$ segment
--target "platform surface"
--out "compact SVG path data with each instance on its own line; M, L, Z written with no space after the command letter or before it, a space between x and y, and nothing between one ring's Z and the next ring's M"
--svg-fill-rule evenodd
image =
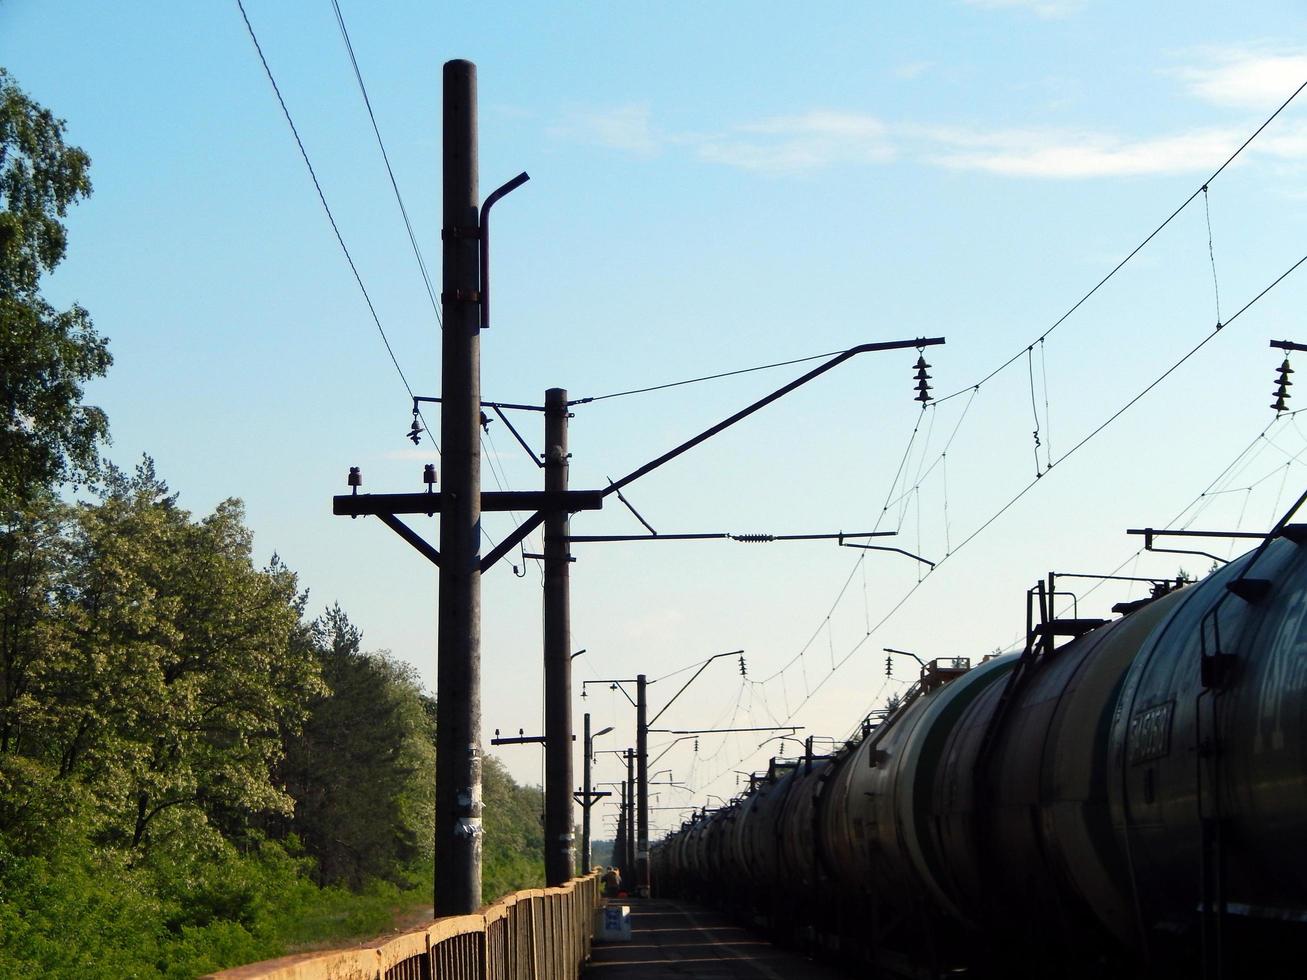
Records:
M628 943L595 943L591 960L582 973L583 980L667 980L671 978L705 980L839 980L847 975L788 950L776 947L711 910L682 901L631 898L619 900L631 907L632 940Z

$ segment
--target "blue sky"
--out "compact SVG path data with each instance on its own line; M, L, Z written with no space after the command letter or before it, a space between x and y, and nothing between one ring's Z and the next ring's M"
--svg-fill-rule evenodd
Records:
M1229 317L1307 252L1307 104L1297 100L1108 284L1037 345L1036 340L1194 191L1307 77L1303 8L1289 3L1151 5L1050 0L889 4L342 4L361 70L428 266L439 270L439 66L458 56L479 64L483 192L525 169L533 178L495 213L495 324L482 341L484 397L535 403L550 386L586 397L891 339L943 334L949 344L928 351L937 394L965 393L923 413L912 399L914 352L862 356L630 488L629 498L660 531L900 531L896 544L939 563L936 571L904 558L815 544L577 545L573 579L576 678L665 674L719 651L746 648L749 676L715 663L666 717L672 728L790 723L840 737L914 674L906 662L886 681L881 646L975 658L1019 638L1026 588L1049 570L1155 575L1206 570L1206 559L1142 554L1126 527L1265 528L1303 487L1304 431L1268 408L1278 356L1267 339L1303 340L1307 271L1292 274L1072 457L1060 458L1203 339ZM88 395L109 411L119 463L150 452L185 504L201 514L229 495L244 498L261 560L279 552L321 605L339 600L367 637L434 682L434 571L376 521L332 519L328 501L358 464L370 491L416 490L434 448L408 444L409 402L333 236L235 4L42 3L0 2L0 60L32 96L69 121L69 138L92 154L95 195L70 215L70 257L46 287L55 303L83 302L112 343L116 366ZM439 334L329 3L247 1L247 11L409 383L418 394L438 394ZM796 366L578 407L572 427L572 486L599 487L801 372ZM521 579L502 565L485 578L484 712L487 729L540 728L539 574L532 562ZM777 744L708 736L673 748L663 762L704 796L734 792L736 771L764 766ZM537 487L539 473L497 422L486 442L486 486ZM627 732L633 719L618 694L603 689L575 707ZM574 520L576 533L636 532L631 516L615 507ZM1139 588L1083 584L1079 612L1098 616ZM520 779L539 780L539 753L519 748L501 756ZM1035 427L1042 478L992 524L985 523L1036 476ZM1014 354L1021 356L971 395L969 389ZM497 541L511 525L498 516L485 529Z

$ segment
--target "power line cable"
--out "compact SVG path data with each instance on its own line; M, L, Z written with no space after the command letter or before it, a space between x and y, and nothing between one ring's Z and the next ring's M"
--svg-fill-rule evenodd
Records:
M845 351L833 351L789 360L745 368L646 387L609 393L570 401L568 405L580 405L608 399L656 391L770 369L804 363L815 360L835 356Z
M347 51L385 166L427 293L438 323L443 328L439 303L405 205L380 132L338 0L331 0L337 23Z
M350 251L347 246L334 216L327 202L321 185L302 140L254 30L241 0L235 0L242 18L307 168L322 206L366 304L389 356L410 398L414 398L412 389L400 365ZM439 445L435 444L437 456L440 455ZM422 418L424 428L427 422Z
M1042 340L1051 334L1109 281L1201 194L1205 193L1208 187L1297 97L1307 86L1306 80L1189 196L1087 292L1079 299L1032 343ZM969 388L984 384L1018 360L1027 348L1023 347ZM938 399L936 403L943 403L963 393L968 388L963 388Z
M851 649L838 661L834 670L822 677L811 691L792 709L786 696L786 715L783 724L788 723L821 689L833 674L856 654L861 647L891 618L940 567L993 524L1042 480L1036 477L1029 482L914 584L876 624L871 631L854 643ZM1108 427L1197 353L1225 328L1232 324L1307 261L1306 253L1240 308L1224 325L1214 328L1193 347L1115 412L1092 430L1058 460L1059 464L1074 454ZM802 652L767 680L780 675L783 684L785 670L803 656ZM847 586L847 581L831 609L840 601Z
M1304 263L1307 259L1306 254L1250 300L1223 325L1216 326L1191 349L1114 413L1092 430L1057 460L1058 466L1099 434L1180 367L1250 308ZM1036 478L1027 484L984 523L960 543L954 554L997 520L1040 481Z

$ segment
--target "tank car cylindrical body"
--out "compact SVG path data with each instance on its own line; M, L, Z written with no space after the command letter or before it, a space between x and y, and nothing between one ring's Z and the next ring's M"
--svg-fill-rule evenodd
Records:
M801 764L795 771L793 784L784 801L778 820L778 841L779 875L791 896L811 894L820 887L823 878L816 826L817 800L832 769L832 759L816 759Z
M929 960L936 939L960 928L969 939L954 947L1007 975L1053 975L1069 961L1109 976L1148 962L1155 975L1192 974L1198 960L1260 976L1280 976L1307 957L1307 553L1307 528L1289 527L1284 534L1193 586L1172 592L1057 647L1046 639L1084 624L1041 622L1025 655L996 658L910 700L858 743L825 760L809 760L687 830L685 845L668 856L687 880L736 875L757 893L749 904L794 918L806 902L815 911L803 928L787 922L790 935L823 928L822 917L836 917L834 948L862 942L857 961L883 966L903 949Z
M1111 730L1109 788L1114 829L1133 882L1139 923L1149 943L1193 928L1196 908L1239 923L1307 922L1307 644L1307 549L1279 538L1245 571L1250 555L1230 564L1186 593L1186 601L1147 639L1126 676ZM1245 596L1230 593L1232 582Z
M1122 675L1143 639L1178 597L1178 593L1063 645L1028 672L1024 683L1013 690L1000 725L994 720L1004 685L991 686L956 718L933 774L934 790L920 818L934 830L930 835L952 911L977 930L1020 933L1022 941L1033 944L1093 943L1096 916L1118 931L1131 927L1129 884L1112 839L1106 787L1107 737ZM990 732L993 740L983 760L980 753Z
M1012 656L991 661L911 701L867 737L835 774L824 796L818 821L821 851L831 859L831 872L851 888L884 890L903 904L947 896L936 880L942 870L931 858L932 849L919 821L919 796L930 791L935 760L954 721L967 704L1005 675L1012 665Z
M781 811L792 788L795 774L792 765L770 773L740 807L745 816L739 829L739 856L745 867L745 872L753 887L771 892L783 887L783 880L780 869L780 847Z

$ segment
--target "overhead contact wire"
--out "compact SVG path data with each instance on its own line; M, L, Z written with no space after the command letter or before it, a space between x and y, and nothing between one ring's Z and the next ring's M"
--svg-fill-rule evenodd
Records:
M1044 339L1051 334L1093 296L1141 251L1206 189L1298 96L1307 86L1306 80L1189 196L1087 292L1038 337L1036 341ZM976 385L982 385L1004 370L1017 360L1025 350L1025 346L982 378ZM938 399L936 403L942 403L959 395L968 389L964 388Z
M343 17L338 0L331 0L337 21L385 166L427 293L438 323L443 329L443 323L438 300L433 286L395 176L379 128Z
M870 633L856 641L848 653L837 662L836 670L849 660L916 592L945 562L987 529L1038 484L1043 481L1034 478L981 525L963 540L952 553L944 558L922 576L875 625ZM1223 327L1216 327L1178 360L1104 421L1084 437L1059 459L1059 463L1071 456L1099 434L1185 363L1222 331ZM1307 261L1305 254L1239 309L1224 326L1232 324ZM835 671L831 671L820 679L814 688L791 710L787 699L787 713L783 724L787 724L820 690Z

